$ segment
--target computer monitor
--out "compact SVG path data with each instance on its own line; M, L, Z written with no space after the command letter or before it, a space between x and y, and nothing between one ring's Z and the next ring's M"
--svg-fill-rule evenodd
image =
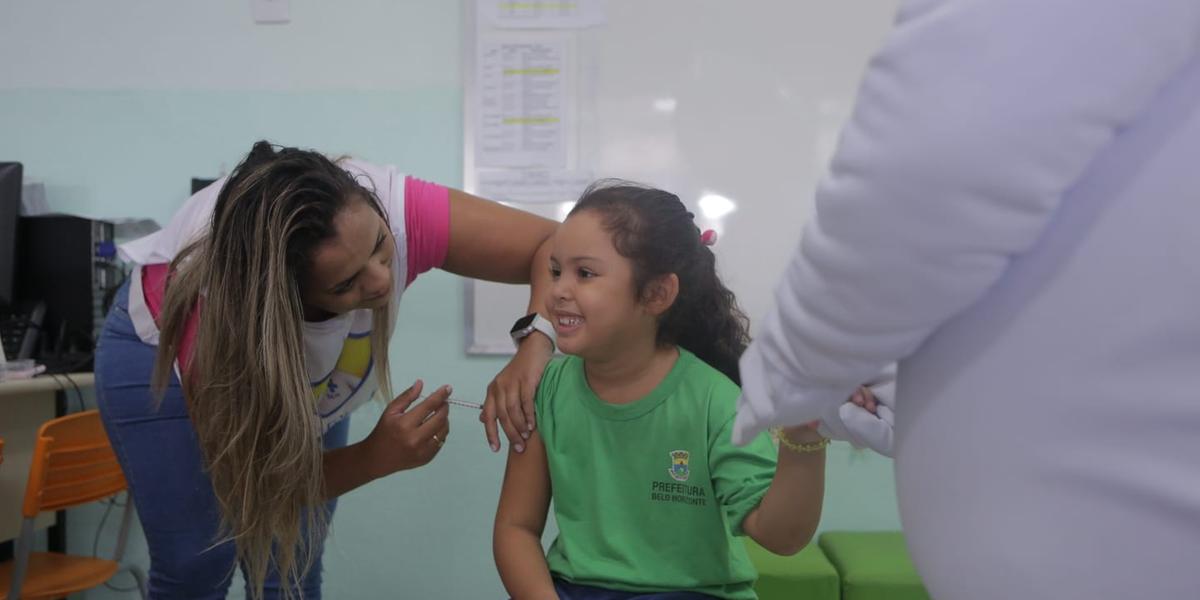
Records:
M216 181L216 179L198 178L191 178L191 193L193 195L207 187Z
M17 259L16 255L17 249L16 237L21 200L23 177L22 163L14 162L0 162L0 308L9 307L15 304L14 278Z

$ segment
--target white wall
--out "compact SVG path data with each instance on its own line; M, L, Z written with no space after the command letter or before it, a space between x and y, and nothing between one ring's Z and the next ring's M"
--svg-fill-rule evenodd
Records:
M248 0L107 0L6 0L0 4L0 89L270 90L275 91L356 90L400 90L420 86L459 86L459 3L451 0L397 0L291 1L291 24L255 25Z

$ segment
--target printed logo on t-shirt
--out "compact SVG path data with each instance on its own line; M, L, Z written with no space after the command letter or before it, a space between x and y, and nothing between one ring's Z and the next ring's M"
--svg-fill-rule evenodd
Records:
M683 484L690 478L691 472L689 464L690 460L690 452L686 450L675 450L668 453L670 461L669 467L667 471L673 481L651 481L650 492L650 500L654 502L670 503L701 507L708 505L708 485Z
M318 413L326 429L369 399L375 390L372 384L363 389L365 384L373 383L373 379L368 379L372 374L373 359L368 331L360 333L352 333L344 340L342 349L334 370L324 379L313 384L313 391L317 404Z
M685 450L676 450L670 452L671 465L668 472L673 479L677 481L684 482L688 480L690 474L689 463L689 459L690 453Z

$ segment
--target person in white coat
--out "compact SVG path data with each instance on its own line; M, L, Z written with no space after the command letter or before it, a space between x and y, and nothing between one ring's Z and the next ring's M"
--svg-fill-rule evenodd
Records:
M902 2L894 29L868 67L857 103L798 249L782 280L773 307L741 364L744 384L734 439L746 440L767 426L831 419L848 393L892 362L899 361L895 411L895 464L901 519L916 566L935 598L1200 598L1200 431L1200 9L1196 0L914 0Z

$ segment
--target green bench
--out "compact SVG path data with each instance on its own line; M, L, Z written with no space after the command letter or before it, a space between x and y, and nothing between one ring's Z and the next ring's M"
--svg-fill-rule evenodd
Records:
M925 589L917 572L908 555L903 536L900 532L827 532L820 536L818 544L839 574L841 585L841 600L929 600L929 596Z
M815 542L809 545L796 555L789 557L778 556L762 548L747 536L744 541L751 560L760 574L754 589L761 600L839 600L840 596L838 573Z
M755 589L761 600L930 600L909 557L901 532L826 532L794 557L781 557L768 552L748 538L744 538L745 546L759 574Z

